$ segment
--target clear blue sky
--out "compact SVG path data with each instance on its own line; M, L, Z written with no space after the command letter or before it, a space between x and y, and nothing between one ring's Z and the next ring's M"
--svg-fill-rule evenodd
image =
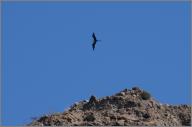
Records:
M138 86L148 91L158 100L163 103L176 104L190 104L190 46L190 4L181 2L175 3L148 3L150 2L142 3L80 3L41 3L3 2L3 84L2 88L3 94L2 109L3 125L22 125L31 121L30 117L38 117L44 114L56 112L62 112L73 103L84 99L88 99L92 94L98 97L111 95L125 88L131 88L134 86ZM91 36L94 31L96 34L97 38L103 40L97 44L94 53L91 47L92 40Z

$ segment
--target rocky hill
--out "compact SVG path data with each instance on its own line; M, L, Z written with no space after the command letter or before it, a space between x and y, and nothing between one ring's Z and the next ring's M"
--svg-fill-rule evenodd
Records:
M57 113L50 115L46 115L39 118L33 121L27 125L34 126L36 125L41 126L65 126L63 125L72 126L93 126L91 125L98 126L141 126L139 125L146 126L191 126L191 105L179 105L175 106L175 105L162 104L157 101L151 97L149 93L137 87L133 87L131 90L125 89L114 95L105 97L98 99L94 96L90 97L89 101L81 101L77 103L70 107L70 109L62 113Z

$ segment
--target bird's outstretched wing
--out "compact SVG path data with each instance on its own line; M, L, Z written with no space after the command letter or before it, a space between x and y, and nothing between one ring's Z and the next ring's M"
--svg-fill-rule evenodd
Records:
M92 36L95 41L96 39L96 37L94 31L92 35Z

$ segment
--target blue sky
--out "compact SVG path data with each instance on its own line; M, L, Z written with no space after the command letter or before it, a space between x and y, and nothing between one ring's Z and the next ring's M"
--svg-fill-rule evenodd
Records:
M2 108L3 125L23 125L31 121L30 117L38 117L44 114L56 112L62 112L75 102L89 98L92 94L98 97L111 95L125 88L130 88L137 86L150 92L154 98L163 103L176 104L190 104L190 34L190 4L186 2L171 3L167 2L141 3L135 2L125 3L67 3L63 2L53 3L28 2L24 3L20 2L3 2L3 82L2 89L3 93ZM92 32L96 33L97 38L103 40L96 45L95 51L91 49L92 37L91 39Z

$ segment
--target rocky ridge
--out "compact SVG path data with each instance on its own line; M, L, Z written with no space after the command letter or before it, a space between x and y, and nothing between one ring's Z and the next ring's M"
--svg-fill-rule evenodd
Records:
M62 113L57 113L43 116L33 121L27 125L34 126L91 126L191 126L191 105L181 105L173 106L175 105L162 104L157 101L147 92L137 87L133 87L131 90L125 89L114 95L105 97L98 99L94 96L90 97L89 101L84 100L77 103L71 106L69 110L65 111Z

